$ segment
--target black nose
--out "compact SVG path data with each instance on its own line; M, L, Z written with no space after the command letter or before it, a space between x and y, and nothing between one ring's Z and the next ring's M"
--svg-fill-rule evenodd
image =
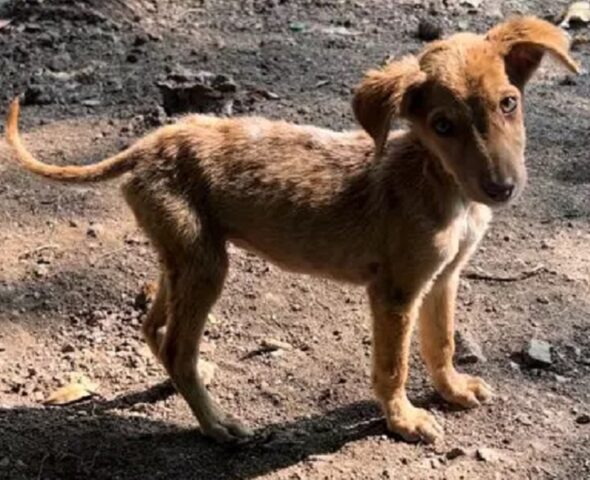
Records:
M492 200L500 202L501 201L507 201L512 195L514 191L514 184L509 181L500 182L496 182L489 180L485 180L481 182L481 186L484 191Z

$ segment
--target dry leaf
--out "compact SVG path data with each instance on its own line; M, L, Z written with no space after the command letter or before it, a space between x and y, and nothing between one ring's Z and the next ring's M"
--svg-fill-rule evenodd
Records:
M98 388L98 384L90 381L90 380L83 376L79 376L77 379L53 392L44 402L47 405L65 405L88 398L94 395Z
M581 23L585 24L590 23L590 2L580 1L582 2L575 2L570 5L561 23L560 22L560 27L565 28L570 28L572 23Z

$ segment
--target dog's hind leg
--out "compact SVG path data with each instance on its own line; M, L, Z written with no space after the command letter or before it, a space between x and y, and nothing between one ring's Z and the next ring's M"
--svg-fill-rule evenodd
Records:
M203 433L220 441L236 441L250 433L238 420L222 413L210 396L198 372L199 345L210 310L221 293L228 266L228 261L223 238L217 234L211 223L199 217L188 200L170 189L165 190L134 180L125 186L124 190L126 198L138 221L159 252L163 270L157 297L144 328L148 342L166 369L177 389L187 402L198 420ZM166 318L165 330L161 327ZM164 333L161 339L159 333L163 329Z
M202 336L208 313L220 294L227 269L227 257L223 246L215 246L205 239L196 242L189 257L179 258L178 267L173 267L169 273L170 286L168 303L169 315L164 337L160 350L161 359L181 395L185 398L197 418L204 433L220 441L233 441L249 435L249 431L238 421L227 415L223 414L210 397L198 371L198 345Z

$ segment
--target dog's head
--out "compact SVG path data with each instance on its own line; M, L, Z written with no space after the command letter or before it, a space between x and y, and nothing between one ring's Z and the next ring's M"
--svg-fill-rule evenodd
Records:
M527 180L524 159L525 137L522 104L524 86L539 65L545 53L550 54L572 71L577 72L577 66L568 54L569 41L560 29L545 21L529 17L514 19L498 25L484 35L461 33L430 44L417 56L409 56L390 63L382 69L369 71L356 90L353 105L356 118L375 141L377 155L383 150L393 117L398 116L409 120L412 129L426 147L440 159L444 167L454 178L469 199L493 206L505 203L519 194Z

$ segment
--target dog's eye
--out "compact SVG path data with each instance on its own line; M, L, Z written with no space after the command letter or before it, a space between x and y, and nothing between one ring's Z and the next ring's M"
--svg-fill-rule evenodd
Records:
M517 98L513 96L509 96L505 97L501 100L500 105L501 109L504 114L509 114L515 111L517 107L518 103Z
M432 127L436 133L440 136L450 136L453 132L453 123L447 117L441 116L437 118L432 122Z

